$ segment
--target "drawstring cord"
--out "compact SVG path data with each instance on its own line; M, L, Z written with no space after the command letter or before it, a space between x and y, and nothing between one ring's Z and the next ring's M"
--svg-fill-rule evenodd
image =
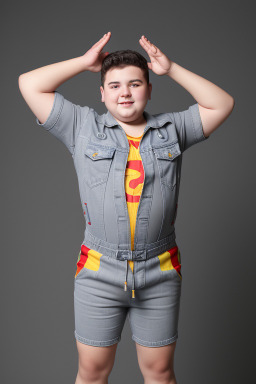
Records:
M124 286L124 291L127 291L127 281L128 267L128 260L126 260L126 272Z
M134 274L135 264L134 262L132 277L132 298L135 298L135 283ZM126 260L126 272L124 286L124 291L127 291L127 284L128 268L128 260Z
M132 281L132 298L135 298L135 283L134 274L135 270L134 272L135 267L135 263L134 262L133 268L133 272L132 276L133 274Z

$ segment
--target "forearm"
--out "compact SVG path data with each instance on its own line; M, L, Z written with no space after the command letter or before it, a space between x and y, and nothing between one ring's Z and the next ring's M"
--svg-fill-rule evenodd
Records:
M71 78L80 73L86 70L86 66L82 57L78 57L72 59L52 64L45 66L39 68L25 73L20 76L19 80L24 81L26 85L37 92L52 92L56 90L59 86Z
M215 110L224 108L228 107L232 104L234 100L232 96L222 89L216 85L204 78L186 69L174 62L172 62L171 68L167 75L187 90L200 105L206 108Z

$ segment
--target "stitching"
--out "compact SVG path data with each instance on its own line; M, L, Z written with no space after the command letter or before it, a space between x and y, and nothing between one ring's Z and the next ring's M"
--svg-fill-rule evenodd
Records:
M74 158L76 151L76 146L79 135L80 137L80 132L85 121L85 120L89 114L90 110L90 107L88 107L88 111L87 113L84 117L80 124L79 130L77 136L77 138L74 145L70 148L74 149L73 152L72 157ZM80 108L80 113L81 111L81 106L79 106ZM86 135L85 138L87 138Z
M165 144L161 145L157 145L151 146L151 149L159 149L167 147L171 146L169 147L175 146L180 143L177 141L179 140L174 140L176 141L173 141L170 143Z
M173 340L177 338L178 336L178 334L177 334L171 338L166 339L158 342L151 342L145 341L140 339L134 335L132 335L132 338L142 342L148 345L160 345L162 343L168 342Z
M52 117L54 109L55 109L56 101L58 97L57 95L58 93L59 92L55 91L54 103L53 104L52 109L50 113L50 114L45 122L46 123L40 124L45 127L48 123ZM55 122L52 126L49 127L51 128L45 129L48 131L52 129L58 120L59 116L59 113L57 116L57 120Z
M113 341L117 341L121 339L121 337L119 336L113 339L105 341L95 341L84 338L77 334L76 330L75 332L75 336L76 334L77 338L82 340L86 342L99 344L103 344L108 343Z
M61 114L64 104L64 97L62 96L61 104L60 109L59 111L55 122L49 130L53 128L54 128L54 127L57 123ZM56 95L56 99L57 101L57 97ZM57 91L56 94L58 93Z

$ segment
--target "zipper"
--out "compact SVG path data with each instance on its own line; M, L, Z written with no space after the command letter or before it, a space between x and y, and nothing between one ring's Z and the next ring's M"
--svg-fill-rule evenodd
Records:
M90 218L88 210L87 203L85 203L84 201L86 214L88 225L92 225L91 224Z
M136 230L137 226L137 221L139 209L141 201L141 198L143 193L145 182L145 171L142 159L142 156L141 159L143 167L144 173L144 178L142 190L140 197L139 203L136 216L135 230L134 237L134 243L135 247L134 248L136 248L137 240ZM139 147L139 154L140 152L140 145ZM137 249L133 249L135 250ZM140 155L141 157L141 154Z

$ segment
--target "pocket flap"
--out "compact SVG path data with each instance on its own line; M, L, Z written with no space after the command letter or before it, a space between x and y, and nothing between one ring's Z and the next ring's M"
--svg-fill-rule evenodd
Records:
M93 160L97 160L109 158L112 158L116 149L111 147L102 146L100 145L88 143L84 150L85 154Z
M158 159L171 160L171 161L181 154L181 150L180 149L178 141L177 143L165 147L157 148L153 148L153 150L155 154Z

